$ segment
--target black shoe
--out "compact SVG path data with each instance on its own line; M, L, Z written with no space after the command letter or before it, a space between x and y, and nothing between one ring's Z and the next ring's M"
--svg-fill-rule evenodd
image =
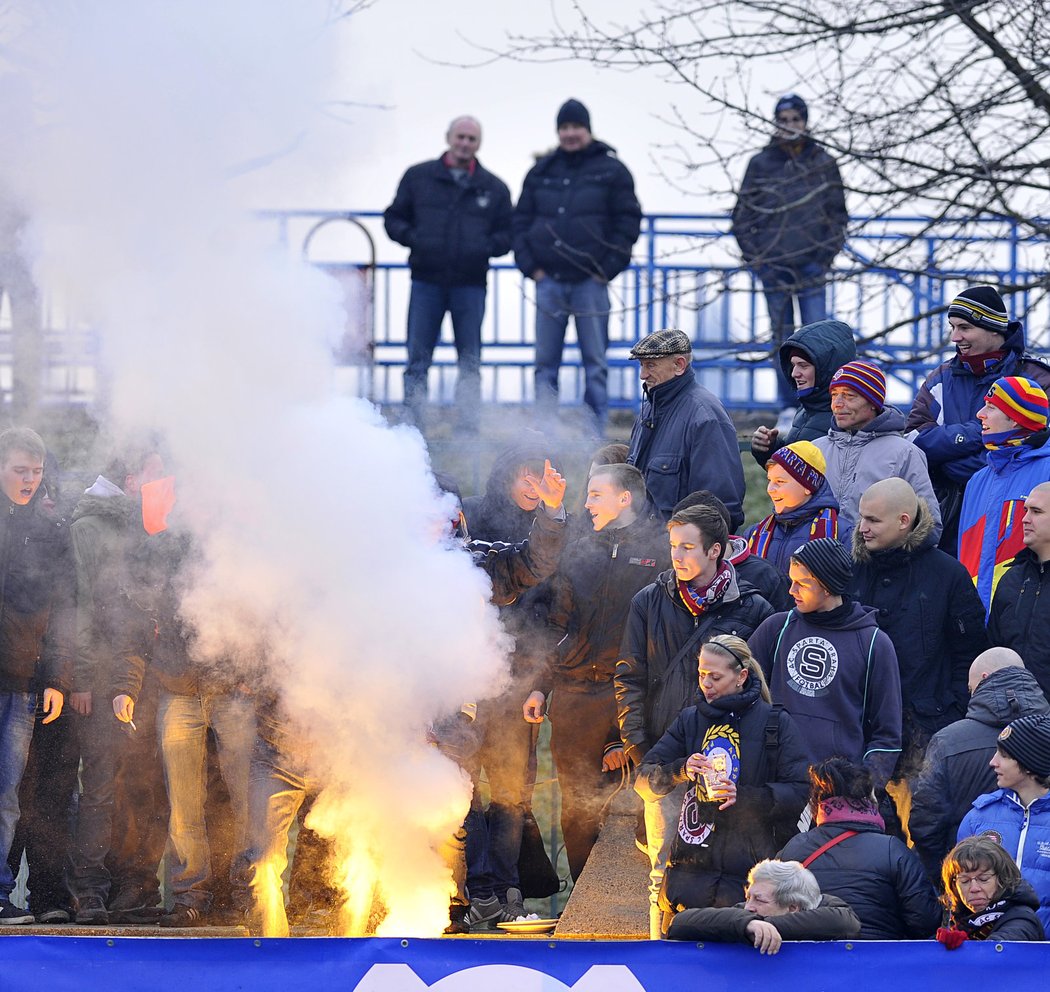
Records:
M161 927L172 928L183 928L206 926L208 922L203 912L194 908L177 903L168 913L160 917L158 922Z
M77 910L74 922L79 925L107 925L109 921L109 914L100 896L89 896L77 900Z
M468 934L472 931L470 925L467 921L467 915L469 911L469 905L451 904L449 908L449 914L450 922L443 932L446 935L459 935Z
M37 924L65 924L71 922L71 914L66 910L59 907L54 907L35 914Z
M0 899L0 925L22 925L34 923L35 917L26 910L15 906L8 899Z

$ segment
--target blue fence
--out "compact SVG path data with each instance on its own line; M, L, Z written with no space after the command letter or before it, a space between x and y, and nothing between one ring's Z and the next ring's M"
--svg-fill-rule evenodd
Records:
M853 217L846 249L839 257L828 292L831 313L854 326L863 352L888 370L890 401L909 402L919 379L944 356L946 336L945 305L964 285L985 282L1022 288L1008 300L1012 313L1026 320L1031 351L1050 347L1050 313L1045 296L1049 240L1025 237L1015 222L994 218L931 222L919 216ZM714 214L646 214L632 266L610 286L614 310L610 324L610 404L634 409L640 395L636 368L627 355L632 344L650 331L667 326L679 326L692 336L699 376L732 410L776 406L767 315L760 288L739 263L727 216ZM401 402L409 279L404 250L386 239L379 211L271 211L259 215L275 242L321 266L341 283L349 317L343 338L331 343L339 359L342 389L383 402ZM532 400L533 284L521 276L506 257L492 268L483 334L483 396L491 403L520 403ZM88 401L96 389L97 344L91 331L48 299L44 310L46 394L53 400ZM450 329L446 329L432 372L431 396L439 402L452 403L456 364ZM578 351L571 330L561 381L563 402L581 402L583 385ZM0 315L0 388L10 388L3 359L10 326Z
M867 992L948 992L978 988L1040 989L1050 966L1050 945L1043 943L967 944L952 953L934 941L890 943L875 942L785 943L777 956L766 957L747 946L657 942L445 939L424 940L309 938L284 940L2 936L0 940L0 977L4 990L45 989L49 992L101 992L115 988L130 992L193 988L194 992L314 992L317 988L354 992L569 992L674 992L693 988L711 992L863 989Z

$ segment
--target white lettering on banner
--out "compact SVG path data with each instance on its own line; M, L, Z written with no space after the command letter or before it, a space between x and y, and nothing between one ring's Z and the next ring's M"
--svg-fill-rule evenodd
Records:
M353 992L468 992L489 992L493 989L499 989L503 992L570 992L638 992L644 992L644 988L629 969L622 965L594 965L571 987L541 971L516 965L496 964L473 967L449 975L428 986L406 963L374 964L356 986Z

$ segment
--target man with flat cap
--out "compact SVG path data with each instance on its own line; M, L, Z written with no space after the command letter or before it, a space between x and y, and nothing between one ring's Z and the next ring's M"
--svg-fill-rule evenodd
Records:
M568 318L573 315L584 371L584 401L593 415L596 434L603 434L607 415L607 360L609 301L608 283L629 266L632 247L640 232L641 212L631 173L617 158L613 147L592 137L589 110L579 101L571 98L562 105L557 116L558 149L541 158L526 176L513 219L513 247L517 268L536 285L536 327L535 388L537 413L542 421L553 422L558 403L558 382Z
M697 380L691 364L692 348L688 336L679 329L668 328L652 333L637 343L629 354L639 362L643 393L640 412L632 430L627 461L643 472L651 510L666 520L678 502L696 490L707 490L722 500L731 515L731 531L737 533L744 518L742 505L745 483L735 428L720 400Z

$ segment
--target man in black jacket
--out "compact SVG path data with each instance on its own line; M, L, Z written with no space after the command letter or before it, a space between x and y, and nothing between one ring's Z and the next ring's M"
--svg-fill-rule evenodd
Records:
M976 797L996 791L996 773L988 764L997 747L998 737L1004 726L1023 716L1049 713L1050 706L1033 675L1016 652L1008 648L992 647L978 655L969 670L969 689L971 696L965 717L940 730L929 742L923 767L914 788L909 828L912 841L930 878L939 886L942 861L955 843L959 825Z
M1027 668L1032 672L1044 693L1050 695L1050 592L1042 593L1050 584L1050 484L1043 483L1033 488L1026 499L1022 523L1024 547L1015 557L996 587L988 620L989 638L992 644L1012 648L1021 655Z
M762 282L770 317L773 355L793 329L796 298L801 326L826 318L825 281L833 260L843 247L848 219L840 173L834 160L808 133L808 107L798 94L788 94L778 99L774 113L777 129L772 141L749 161L732 218L732 229L746 264ZM779 376L781 396L785 406L794 406L795 392L788 381Z
M640 512L645 504L645 486L638 469L622 463L598 467L589 478L586 505L594 529L569 546L551 583L548 626L558 638L550 668L524 702L525 721L538 724L543 719L547 693L554 689L550 706L551 746L562 798L561 825L572 879L578 879L599 832L602 808L621 775L611 775L626 764L617 722L613 679L623 628L632 597L670 564L666 529Z
M0 513L0 924L31 924L35 917L10 902L15 880L6 861L19 815L18 792L30 747L37 704L35 685L42 685L44 724L59 719L71 676L74 628L74 572L68 530L64 521L42 514L32 500L41 483L46 449L41 437L29 428L11 428L0 434L0 485L2 509Z
M458 359L456 398L460 428L473 434L479 429L481 334L489 259L505 254L510 248L511 201L507 185L482 167L476 156L481 143L481 127L475 118L464 116L452 121L447 135L448 149L440 158L412 166L401 179L394 201L383 214L388 237L411 250L409 261L412 277L407 333L408 358L404 382L405 404L418 426L423 426L428 374L446 311L451 314Z
M607 412L607 360L609 304L608 283L629 266L632 247L640 232L641 212L630 171L616 158L614 148L592 137L589 111L579 100L569 99L560 109L557 117L558 149L540 159L526 176L513 219L513 242L516 266L536 284L536 358L535 387L537 410L543 420L552 421L558 404L558 378L569 315L574 319L585 375L584 403L591 409L599 435L604 429Z
M983 606L964 566L937 547L932 515L926 501L919 498L906 480L890 477L869 487L860 498L858 522L853 534L854 577L848 590L859 603L877 609L876 623L892 640L900 671L903 726L903 751L895 777L912 779L919 769L931 735L964 715L968 699L966 687L970 663L988 644L983 621Z

